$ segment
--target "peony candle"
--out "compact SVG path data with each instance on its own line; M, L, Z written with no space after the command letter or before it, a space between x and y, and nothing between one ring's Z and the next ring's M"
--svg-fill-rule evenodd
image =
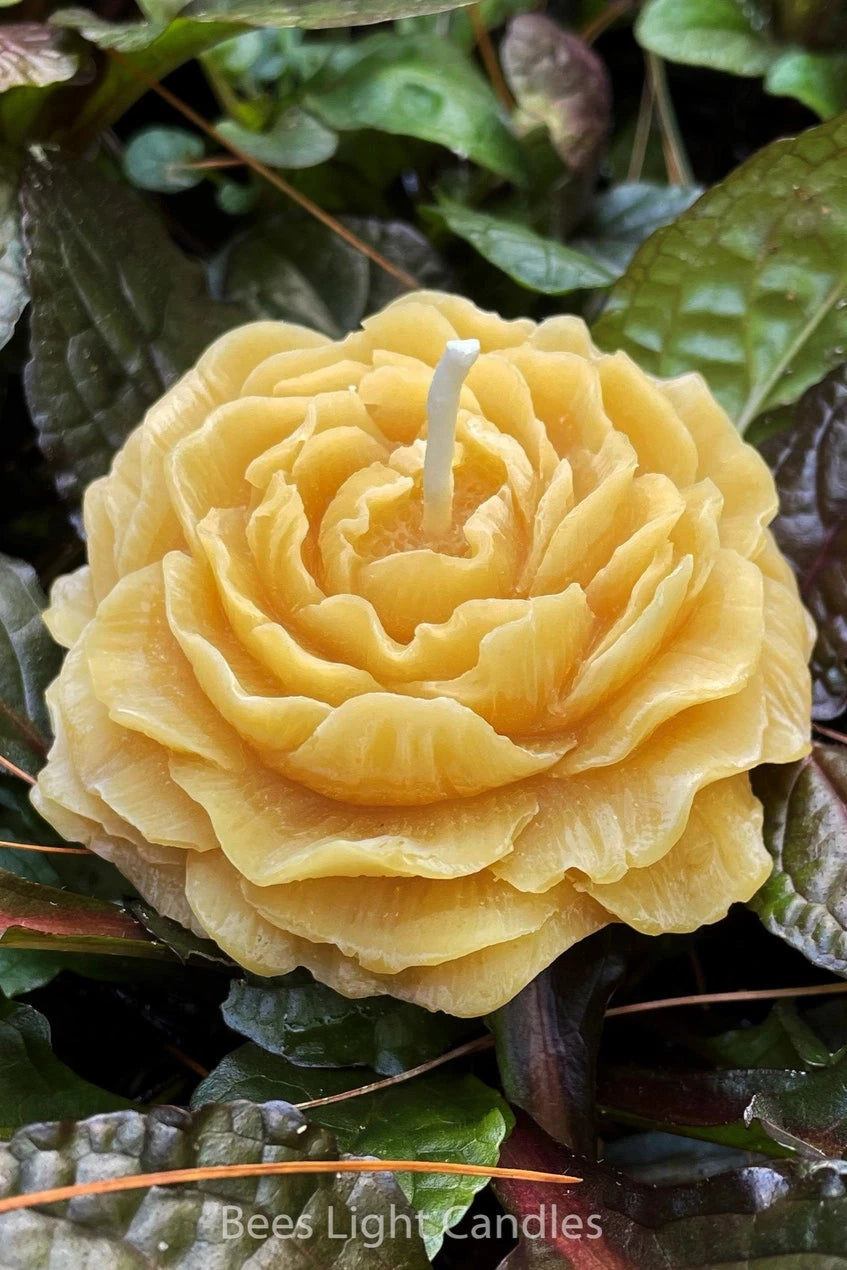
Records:
M611 920L651 933L691 930L752 895L771 869L748 773L758 762L790 762L809 750L811 625L767 526L777 507L772 477L756 452L742 441L700 377L653 381L623 354L601 354L578 318L507 322L456 296L417 292L394 302L340 342L286 323L259 322L223 336L152 409L84 500L89 564L55 584L46 621L69 653L49 695L56 740L33 800L59 831L111 859L159 911L210 937L249 970L271 976L301 965L348 996L386 993L461 1015L484 1014L507 1000L562 951Z

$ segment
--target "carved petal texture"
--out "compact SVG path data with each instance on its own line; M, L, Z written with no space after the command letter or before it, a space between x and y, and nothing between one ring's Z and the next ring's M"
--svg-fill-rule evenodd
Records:
M771 870L747 773L760 762L789 763L809 751L811 625L767 527L777 508L772 477L697 376L657 382L623 354L601 355L577 318L508 322L452 295L424 292L402 297L340 342L287 323L259 322L224 335L146 417L84 499L89 564L56 583L46 621L69 653L48 697L57 739L33 799L56 828L109 857L160 911L207 935L254 973L274 975L300 965L350 997L386 992L459 1015L481 1015L508 1000L560 952L608 922L622 920L648 933L691 930L753 894ZM429 381L448 339L476 337L483 350L462 391L454 457L454 523L439 541L423 534L421 492Z

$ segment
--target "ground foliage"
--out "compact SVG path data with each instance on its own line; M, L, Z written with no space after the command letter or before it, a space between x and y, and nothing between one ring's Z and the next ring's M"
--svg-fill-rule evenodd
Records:
M693 936L648 939L609 929L574 948L496 1016L470 1024L386 999L348 1002L301 972L273 982L247 978L212 946L155 915L103 862L0 846L0 1193L189 1164L332 1158L339 1153L578 1171L579 1189L405 1173L210 1182L0 1215L4 1265L172 1266L265 1264L554 1270L559 1267L847 1266L847 996L738 1001L608 1017L608 1006L689 994L843 983L847 978L847 571L847 5L840 0L480 0L103 0L72 8L46 0L0 1L0 755L34 774L50 743L43 694L59 658L38 617L47 585L81 559L79 499L150 405L217 333L250 316L291 318L337 337L404 289L404 278L454 288L507 315L576 312L591 322L600 345L625 348L657 375L698 369L775 471L782 507L774 528L820 628L813 664L819 745L798 765L756 773L775 872L750 907ZM260 1219L306 1213L319 1230L329 1207L382 1220L390 1208L418 1218L414 1235L371 1247L351 1226L347 1243L312 1242L307 1264L294 1242L239 1236L210 1250L210 1230L227 1201ZM29 805L22 780L0 774L0 839L60 846ZM276 177L384 257L383 268L285 194ZM545 1203L580 1221L583 1238L537 1227ZM212 135L153 91L160 83L216 130ZM396 1076L423 1063L431 1069L402 1083Z

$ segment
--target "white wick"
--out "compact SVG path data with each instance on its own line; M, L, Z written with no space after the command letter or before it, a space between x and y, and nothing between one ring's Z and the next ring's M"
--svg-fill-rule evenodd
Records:
M448 341L444 352L435 369L427 397L427 437L423 479L423 530L428 535L439 537L448 530L452 522L453 479L452 468L459 401L463 382L480 353L480 342L474 339Z

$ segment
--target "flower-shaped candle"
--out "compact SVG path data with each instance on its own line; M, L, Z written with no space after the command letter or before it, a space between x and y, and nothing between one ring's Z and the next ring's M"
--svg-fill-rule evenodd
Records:
M227 334L152 409L84 500L89 565L56 583L46 621L69 652L49 695L56 739L33 799L58 830L112 860L158 910L209 936L252 972L278 975L300 964L348 996L385 992L464 1016L485 1013L510 998L559 953L611 920L651 933L693 930L754 893L771 868L747 772L760 762L789 762L808 751L810 623L767 527L777 507L772 477L696 376L656 382L622 354L600 355L577 318L507 322L449 294L416 293L393 303L340 343L288 323L258 322Z

